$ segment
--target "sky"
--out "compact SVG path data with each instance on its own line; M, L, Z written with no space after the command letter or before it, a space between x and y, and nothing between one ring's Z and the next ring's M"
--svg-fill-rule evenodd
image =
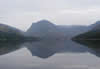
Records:
M100 0L0 0L0 23L3 23L8 25L13 26L20 29L25 31L26 30L31 26L31 24L37 21L44 19L48 20L54 23L54 24L61 25L89 25L94 23L99 20L100 20Z

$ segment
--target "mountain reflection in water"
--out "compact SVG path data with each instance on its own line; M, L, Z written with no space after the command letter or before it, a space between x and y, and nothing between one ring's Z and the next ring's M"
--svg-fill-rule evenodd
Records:
M76 40L74 41L85 46L92 49L93 51L91 53L96 55L96 56L100 57L100 40Z
M16 41L12 42L6 41L8 42L3 41L5 42L0 42L0 55L8 54L9 53L17 50L21 48L21 45L25 42L18 41L14 42Z
M48 57L52 56L57 53L83 53L90 52L94 54L94 50L92 50L92 49L82 45L76 43L70 40L53 40L55 41L51 40L52 41L48 40L41 40L43 41L29 42L5 42L7 43L4 42L0 43L0 55L8 54L9 53L17 50L21 48L25 47L29 50L32 55L32 56L36 56L42 58L50 58Z
M82 44L81 42L81 44L74 42L70 40L41 40L43 41L27 42L1 42L0 45L0 69L91 69L93 67L95 69L100 69L99 65L100 63L100 59L98 57L94 56L95 55L99 55L96 53L100 53L99 51L93 50L96 48L91 48L86 45L88 44ZM91 42L93 43L92 45L94 44L95 46L95 43ZM94 55L91 55L91 53L94 54Z

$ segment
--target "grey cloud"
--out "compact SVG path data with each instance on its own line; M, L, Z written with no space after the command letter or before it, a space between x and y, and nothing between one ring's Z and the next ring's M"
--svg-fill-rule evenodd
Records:
M95 7L99 7L100 5L99 6L100 1L96 0L8 0L10 1L6 0L0 0L0 8L4 9L8 9L10 12L11 8L13 10L18 10L16 9L21 10L29 10L34 11L38 10L36 11L45 10L49 10L50 8L51 11L57 9L55 10L68 9L72 8L70 9L81 8L79 9L86 8Z
M100 10L100 1L98 0L0 0L0 16L8 17L8 19L5 19L4 23L6 21L8 25L16 26L22 29L25 29L28 24L32 25L31 24L31 23L37 20L43 19L47 19L52 21L53 22L57 24L83 24L81 25L85 24L89 24L93 23L98 20L99 20L100 16L99 17L100 13L99 14ZM64 11L64 12L63 13L63 14L59 12ZM19 25L22 24L23 24L23 27ZM67 10L65 11L63 10Z

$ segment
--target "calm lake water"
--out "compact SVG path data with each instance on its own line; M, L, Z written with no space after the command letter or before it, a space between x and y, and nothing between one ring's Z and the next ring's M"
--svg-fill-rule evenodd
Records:
M88 47L77 43L70 40L40 40L42 41L29 42L23 43L19 42L15 42L9 43L10 42L4 43L0 43L0 69L100 69L100 65L99 48L98 50L90 48L88 48Z

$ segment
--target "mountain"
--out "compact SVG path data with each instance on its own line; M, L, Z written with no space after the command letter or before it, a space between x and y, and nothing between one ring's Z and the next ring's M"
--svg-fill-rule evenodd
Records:
M23 35L23 32L15 28L4 24L0 24L0 32L5 32L10 33L14 33L18 34Z
M90 28L91 26L91 30L82 34L79 35L73 38L73 39L86 40L99 40L100 38L100 21L97 21L96 23L89 26Z
M87 26L75 25L71 26L63 25L65 26L61 25L56 25L51 22L47 20L43 20L39 21L35 23L33 23L29 29L28 29L26 33L27 33L28 36L33 36L43 38L47 39L45 38L49 39L47 38L52 39L70 39L75 36L88 31L89 30L91 29Z
M61 32L62 30L62 34L63 32L65 36L69 38L71 38L75 36L83 33L88 31L89 30L91 29L87 26L75 25L69 25L71 26L63 25L65 26L59 25L58 27Z
M97 22L89 26L93 29L91 30L100 30L100 21L97 21Z
M4 24L0 24L0 41L5 41L10 40L8 41L18 40L22 40L29 39L29 37L24 36L24 34L22 33L25 33L15 28ZM32 38L31 37L31 39L32 39Z
M51 22L47 20L42 20L40 21L39 21L35 23L34 22L28 30L27 29L27 34L28 36L32 36L39 37L45 39L43 38L47 39L49 38L50 39L57 39L61 37L62 39L63 35L59 30L58 27Z

